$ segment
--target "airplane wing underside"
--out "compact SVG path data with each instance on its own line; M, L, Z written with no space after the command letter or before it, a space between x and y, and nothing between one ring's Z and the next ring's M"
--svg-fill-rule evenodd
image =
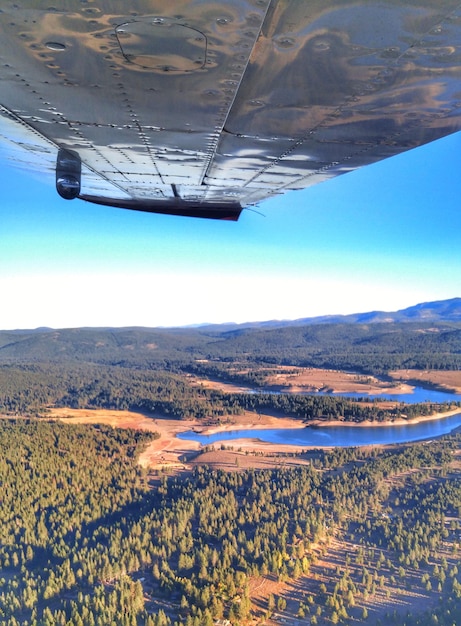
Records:
M52 4L51 0L27 0L2 3L0 14L0 153L20 167L56 178L71 186L69 194L103 205L173 214L236 219L242 209L277 194L304 188L431 141L461 129L461 2L452 0L228 0L224 2L201 0L71 0Z

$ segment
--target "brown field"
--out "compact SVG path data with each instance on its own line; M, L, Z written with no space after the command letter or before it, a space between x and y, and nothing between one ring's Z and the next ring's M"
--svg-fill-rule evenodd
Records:
M428 383L442 390L457 393L461 393L461 371L457 370L440 371L438 370L418 370L409 369L405 370L398 370L390 372L390 376L397 381L405 381L413 383Z
M389 382L381 381L374 376L357 374L335 370L312 368L306 368L290 366L277 366L273 368L274 374L270 373L270 367L260 368L268 372L265 384L267 388L282 390L289 393L302 393L323 391L340 393L357 392L366 395L384 393L411 393L412 386L401 381ZM218 381L191 377L194 382L208 388L212 388L230 392L240 392L247 391L249 387ZM245 373L245 370L235 369L235 373ZM286 373L281 373L281 370L286 370Z
M285 391L292 393L315 392L319 391L340 393L357 392L365 395L390 392L395 393L411 393L411 387L399 382L394 384L381 381L374 376L357 374L335 370L311 368L296 368L290 367L291 372L296 369L297 373L277 374L268 377L268 385L282 388Z

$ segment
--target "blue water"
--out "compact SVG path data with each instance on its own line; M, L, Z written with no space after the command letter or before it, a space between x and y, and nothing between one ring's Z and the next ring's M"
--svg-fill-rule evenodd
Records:
M389 393L368 394L361 392L321 392L323 391L301 393L298 395L304 395L342 397L354 399L363 398L367 400L391 400L411 404L429 402L434 403L457 402L461 402L461 394L415 386L411 393ZM279 395L289 392L283 391L274 391L267 389L261 388L248 390L249 393L262 394L274 394Z
M420 387L415 387L413 393L403 394L393 394L389 393L379 394L372 394L370 395L356 392L344 393L328 393L320 392L314 395L320 395L339 396L349 398L355 398L377 399L382 400L389 399L395 401L404 402L410 404L428 402L436 403L453 402L461 402L461 394L456 394L442 391L427 389Z
M329 427L308 427L296 429L279 429L237 430L204 435L190 431L178 434L177 437L181 439L197 441L203 445L208 445L217 442L230 441L242 438L253 438L272 443L297 445L302 447L315 446L326 446L343 447L403 443L435 438L448 433L461 426L461 412L455 415L425 422L405 425L368 427L341 426Z

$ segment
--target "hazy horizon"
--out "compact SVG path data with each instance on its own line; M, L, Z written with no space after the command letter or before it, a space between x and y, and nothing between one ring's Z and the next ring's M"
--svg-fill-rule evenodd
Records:
M461 132L438 141L308 189L279 196L243 213L239 223L221 222L147 214L91 205L78 200L67 202L57 196L52 182L4 166L0 252L0 289L3 296L0 321L1 329L144 326L167 327L289 319L377 310L394 311L422 302L447 299L459 292L461 271L461 213L458 207L459 185L456 156L461 149Z
M129 324L122 326L115 326L106 324L91 326L54 327L45 325L31 328L14 328L8 329L4 328L0 328L0 332L22 332L48 330L52 331L78 328L81 329L129 328L178 329L197 328L211 326L224 326L253 324L288 323L319 318L338 317L346 317L349 315L364 315L374 313L393 314L400 311L420 305L431 304L459 299L458 295L453 297L438 301L416 302L402 309L392 310L380 310L376 309L363 311L354 311L349 314L332 313L316 316L304 316L296 318L275 318L269 319L247 320L243 322L235 322L231 320L217 323L205 321L197 323L171 326L160 325L156 326L149 326L134 324Z

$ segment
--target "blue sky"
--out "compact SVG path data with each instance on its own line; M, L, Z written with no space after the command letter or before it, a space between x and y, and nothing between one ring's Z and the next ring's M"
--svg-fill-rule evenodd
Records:
M293 192L261 204L256 211L245 211L237 223L159 216L95 206L79 201L61 201L52 185L9 168L3 162L0 240L0 329L14 328L141 325L148 326L296 318L335 313L347 313L379 309L391 311L425 301L461 296L461 229L459 155L461 151L461 132L423 147L300 192Z

